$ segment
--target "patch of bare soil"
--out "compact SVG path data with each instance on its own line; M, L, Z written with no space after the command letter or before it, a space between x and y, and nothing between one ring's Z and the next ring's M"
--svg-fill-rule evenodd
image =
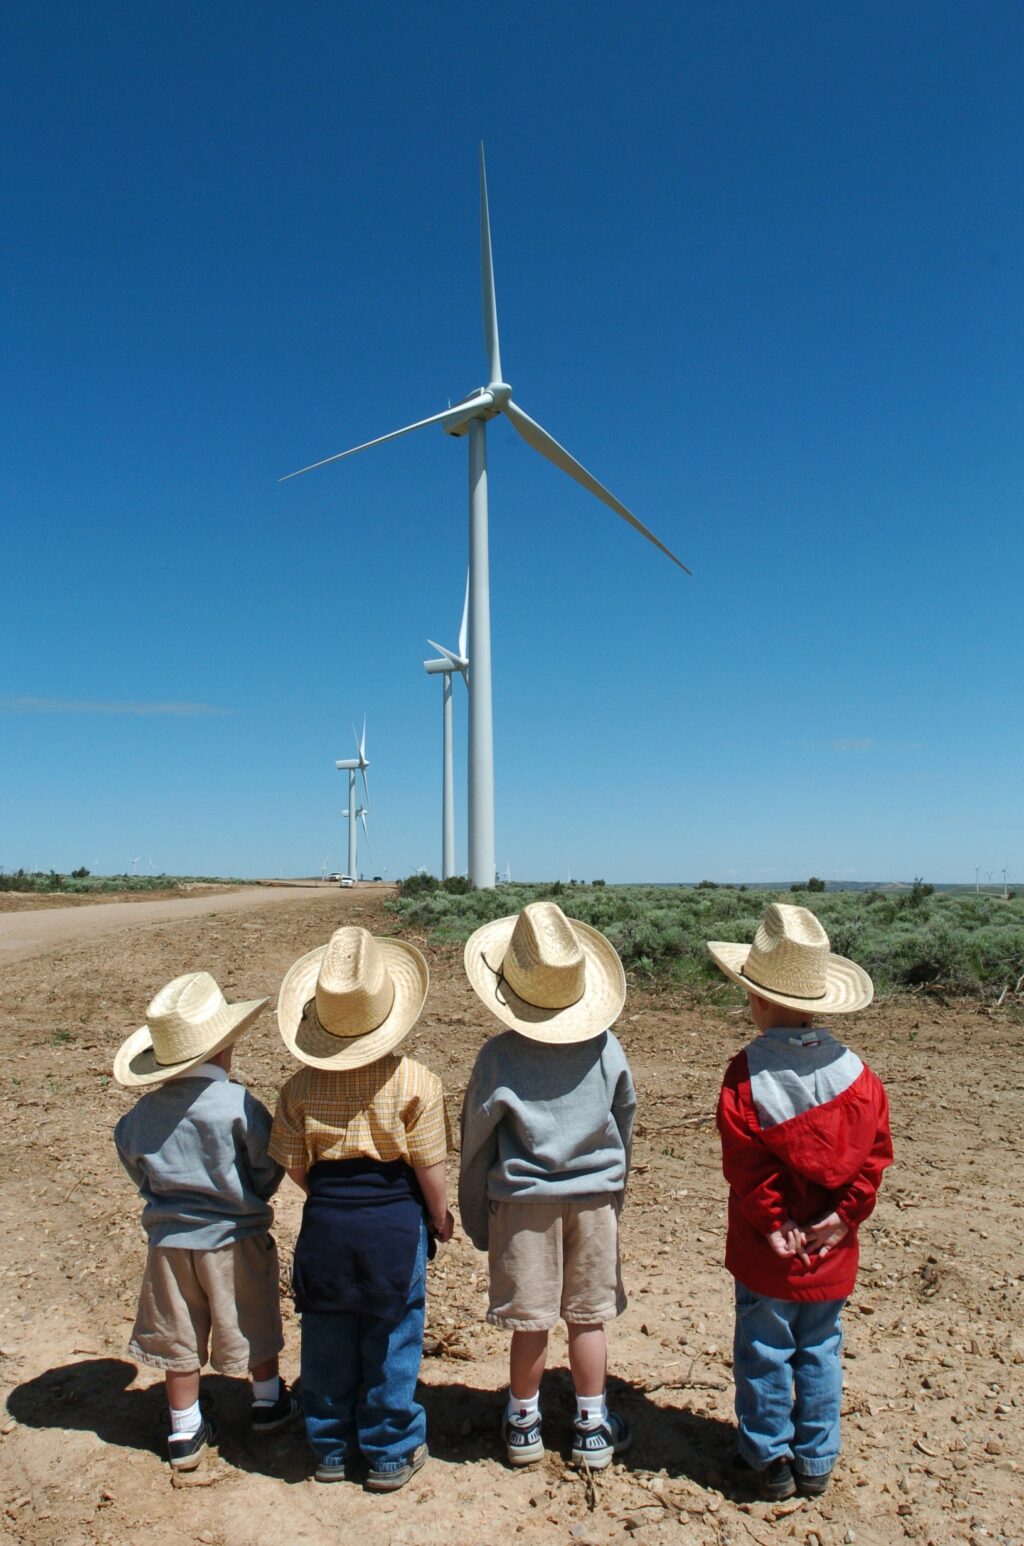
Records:
M242 888L230 885L191 883L192 884L140 891L136 890L81 893L52 893L0 892L0 912L21 912L126 902L138 903L178 899L188 896L214 896L232 893Z
M224 1546L319 1546L351 1534L386 1543L689 1542L733 1546L791 1540L812 1545L1022 1541L1024 1385L1021 1102L1024 1030L1009 1014L908 1003L875 1005L846 1029L890 1087L897 1158L862 1236L862 1277L848 1309L844 1452L833 1486L821 1501L752 1502L727 1479L732 1443L731 1282L721 1265L726 1200L712 1115L724 1062L750 1035L745 1018L665 994L632 992L619 1028L641 1093L634 1171L621 1223L629 1310L610 1330L611 1399L633 1423L634 1445L621 1464L588 1480L565 1467L573 1411L563 1335L555 1334L543 1394L547 1459L518 1473L506 1468L497 1432L505 1375L506 1337L484 1324L486 1263L459 1234L432 1266L423 1385L432 1461L402 1493L376 1500L353 1485L317 1486L300 1430L257 1443L247 1434L245 1385L212 1374L203 1381L221 1419L220 1445L187 1487L173 1488L162 1455L162 1385L125 1355L145 1249L136 1194L115 1159L110 1130L132 1098L109 1079L111 1056L160 984L189 967L208 966L231 996L274 995L286 966L348 918L391 931L379 894L333 890L287 906L166 922L80 941L5 969L0 1005L4 1065L0 1371L6 1415L0 1415L0 1526L7 1539L39 1546L109 1546L196 1541ZM493 1030L464 981L458 948L429 949L433 983L425 1016L407 1045L444 1077L454 1119L478 1045ZM292 1068L269 1011L238 1045L237 1071L268 1104ZM286 1260L299 1224L299 1195L287 1182L279 1195L277 1233ZM297 1374L299 1324L286 1305L286 1375Z

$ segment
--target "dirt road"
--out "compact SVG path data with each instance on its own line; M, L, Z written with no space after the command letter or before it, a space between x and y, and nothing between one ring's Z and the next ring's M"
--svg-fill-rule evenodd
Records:
M634 1171L622 1216L624 1274L631 1305L610 1330L610 1400L634 1425L633 1449L591 1484L565 1467L572 1408L564 1334L556 1333L542 1391L547 1459L518 1473L507 1469L497 1436L507 1339L484 1323L486 1263L460 1234L431 1267L424 1383L432 1461L394 1498L375 1499L353 1485L317 1486L300 1430L258 1444L248 1436L243 1382L209 1375L204 1382L221 1424L220 1446L187 1488L172 1488L162 1452L160 1382L125 1355L145 1251L137 1196L115 1162L110 1129L133 1097L109 1080L111 1057L161 983L189 967L208 966L233 998L275 994L285 967L347 917L390 931L379 891L299 895L288 905L195 911L62 943L44 956L5 962L0 988L0 1036L5 1074L0 1202L0 1535L28 1546L332 1546L349 1536L383 1546L543 1546L549 1543L734 1546L773 1542L873 1546L1021 1543L1024 1532L1024 1332L1024 1203L1021 1196L1024 1027L1009 1013L923 1003L877 1004L843 1029L889 1084L897 1157L862 1236L862 1277L848 1310L843 1460L824 1499L772 1506L747 1499L726 1477L732 1445L731 1284L721 1265L725 1197L711 1115L724 1062L749 1035L744 1018L670 994L631 993L618 1030L632 1062L640 1097ZM406 1045L443 1076L454 1118L477 1047L493 1029L462 977L458 947L427 948L433 978L425 1015ZM236 1072L269 1104L292 1067L268 1012L239 1043ZM299 1224L299 1193L287 1184L278 1195L276 1233L286 1261ZM286 1375L297 1373L299 1325L286 1305Z
M117 901L0 912L0 964L48 953L58 947L102 934L209 914L246 910L277 902L295 903L309 900L311 888L256 886L174 899Z

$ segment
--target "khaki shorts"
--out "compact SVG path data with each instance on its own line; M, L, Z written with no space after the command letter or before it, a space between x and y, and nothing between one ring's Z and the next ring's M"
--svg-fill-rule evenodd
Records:
M195 1250L156 1246L149 1249L129 1351L137 1361L171 1372L190 1372L205 1365L208 1356L215 1372L231 1375L242 1374L273 1357L283 1348L277 1250L272 1236L253 1235L215 1250Z
M604 1196L589 1199L509 1200L490 1203L488 1247L490 1285L489 1322L516 1330L549 1330L561 1318L568 1323L591 1326L611 1320L626 1308L618 1246L618 1216L621 1199Z

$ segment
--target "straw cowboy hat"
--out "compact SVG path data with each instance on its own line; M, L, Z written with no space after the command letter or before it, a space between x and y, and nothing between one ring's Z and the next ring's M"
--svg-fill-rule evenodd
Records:
M581 921L567 918L555 903L530 903L518 914L487 923L473 933L465 947L464 964L471 985L486 1007L507 1025L526 1037L543 1042L565 1044L589 1040L610 1027L620 1015L627 992L623 967L612 945L599 931Z
M391 1051L403 1040L420 1016L429 985L429 968L419 949L401 940L375 937L362 927L348 926L337 929L328 942L303 955L288 971L281 986L277 1009L280 1034L292 1055L309 1066L326 1069L354 1069L373 1062Z
M147 1008L147 1024L128 1037L114 1058L113 1075L120 1084L133 1087L158 1083L181 1075L231 1045L269 1002L268 997L229 1005L215 979L205 971L189 973L172 980L157 993Z
M850 1012L866 1007L873 999L873 984L868 974L856 963L831 952L828 935L815 915L808 908L775 902L767 908L752 945L723 942L708 942L708 951L723 973L742 987L774 1003L810 1014Z

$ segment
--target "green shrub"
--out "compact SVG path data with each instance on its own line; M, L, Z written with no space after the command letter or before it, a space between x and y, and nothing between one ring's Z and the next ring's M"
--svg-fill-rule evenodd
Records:
M568 914L603 931L616 947L628 972L730 997L739 991L726 983L707 955L707 939L752 941L766 905L779 894L724 886L690 888L522 884L454 894L434 883L434 890L420 888L410 897L406 889L392 906L401 924L445 941L462 941L484 922L519 911L529 901L558 897ZM1024 972L1024 903L973 893L935 894L929 888L909 905L907 893L841 892L809 893L808 902L829 934L834 951L858 961L871 974L879 991L922 990L993 996Z

